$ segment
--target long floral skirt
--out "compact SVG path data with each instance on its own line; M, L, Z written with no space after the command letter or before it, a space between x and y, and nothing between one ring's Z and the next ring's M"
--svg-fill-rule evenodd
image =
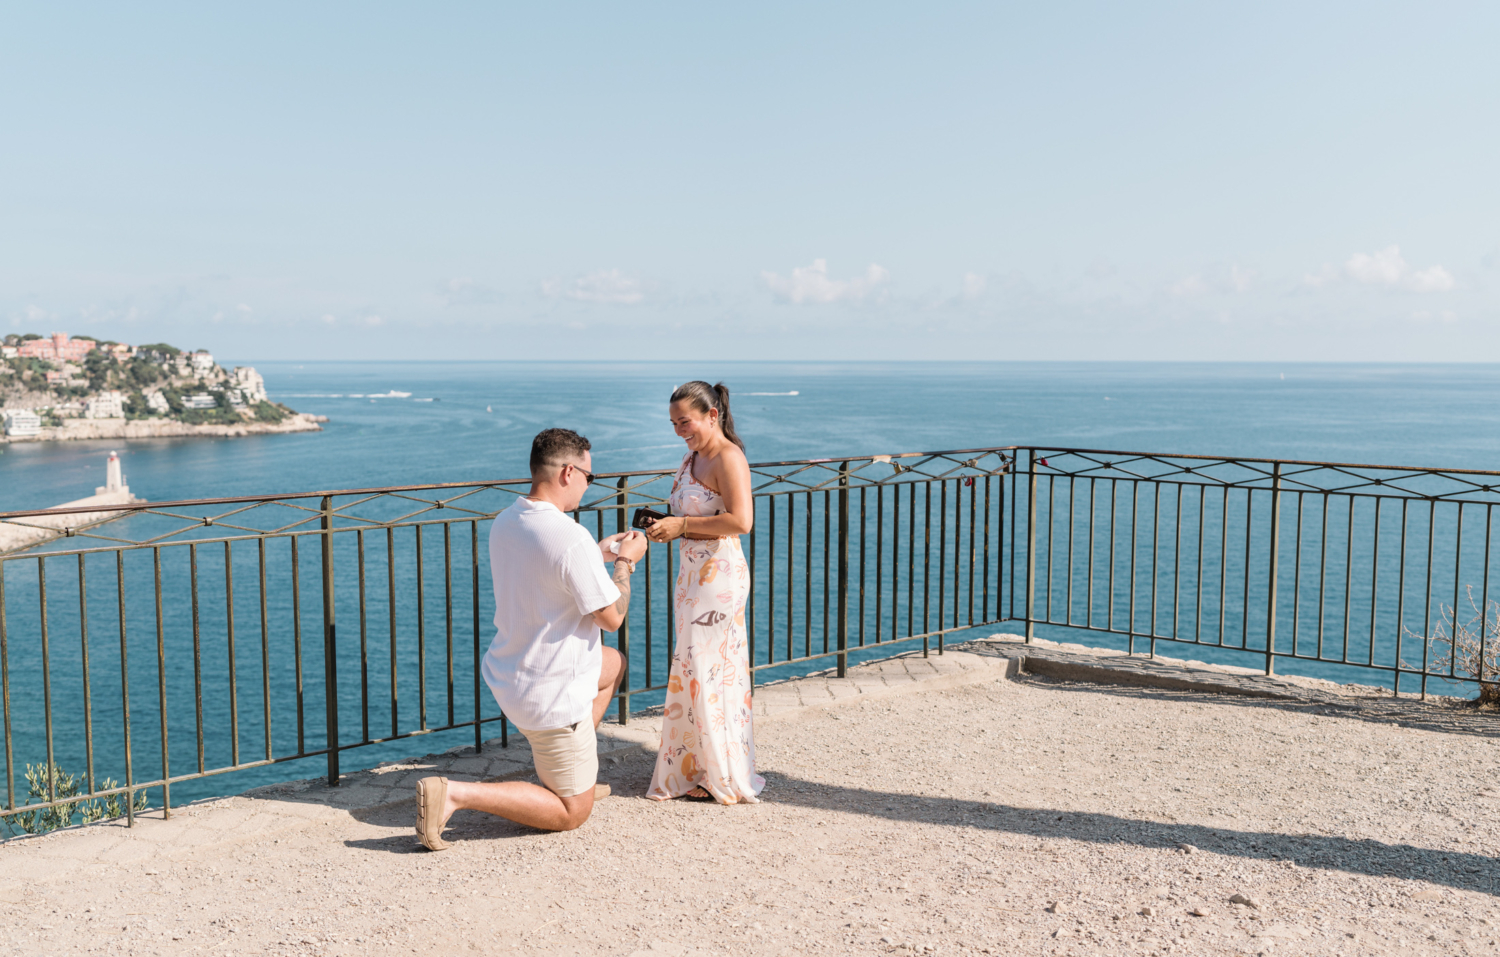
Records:
M680 797L699 785L721 803L754 802L766 782L754 771L753 710L744 612L749 592L749 570L737 536L714 540L683 540L680 545L681 569L675 583L676 647L671 663L660 749L647 797L660 800Z

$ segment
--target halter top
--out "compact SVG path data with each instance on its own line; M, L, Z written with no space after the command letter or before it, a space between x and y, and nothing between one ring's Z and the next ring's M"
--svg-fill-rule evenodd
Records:
M684 459L675 478L670 498L671 509L673 515L702 517L720 514L725 510L722 497L698 481L693 475L692 468L696 453L690 452Z

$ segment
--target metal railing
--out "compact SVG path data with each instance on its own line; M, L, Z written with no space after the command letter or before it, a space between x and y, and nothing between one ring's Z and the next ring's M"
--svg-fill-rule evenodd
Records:
M126 506L102 524L96 509L0 514L0 525L53 531L61 515L79 514L81 525L44 544L0 557L0 709L5 745L4 817L117 796L133 821L135 794L152 790L170 812L174 785L310 758L324 758L329 782L338 782L343 752L469 728L477 750L495 722L506 744L509 727L482 682L479 667L492 611L483 524L528 488L525 480L498 481L211 499ZM834 658L841 674L850 660L879 655L893 642L941 646L947 632L1000 618L999 532L1004 520L1001 486L1012 452L989 450L754 465L756 527L743 539L754 576L747 618L753 672L806 668L808 662ZM628 677L619 694L619 719L666 688L675 638L671 601L676 545L652 546L640 569L629 619L611 639L628 661ZM605 474L574 516L599 535L626 528L633 508L667 500L673 470ZM80 793L60 796L47 774L40 793L26 794L22 768L79 768Z
M1441 643L1444 601L1457 608L1471 585L1488 609L1491 510L1500 497L1500 473L1057 449L1007 447L753 465L755 527L743 540L753 577L746 617L752 673L788 674L832 659L841 676L850 662L892 654L888 646L919 641L925 654L956 630L1017 620L1027 634L1093 632L1154 655L1160 641L1197 645L1236 660L1250 656L1270 673L1280 659L1359 669L1396 689L1403 675L1461 683L1468 677ZM492 609L482 525L528 488L522 479L142 504L22 552L0 555L0 717L4 724L5 778L0 820L117 796L132 822L136 797L149 790L170 813L173 786L208 788L207 778L311 758L324 758L330 785L339 780L343 752L470 728L476 750L496 722L504 745L509 728L479 676ZM627 621L612 638L629 665L617 702L622 724L635 705L657 701L666 685L674 643L675 544L648 549ZM574 516L599 535L627 528L634 507L665 502L673 471L605 474ZM0 514L0 526L53 527L68 510ZM78 793L62 794L39 766L80 768ZM1479 660L1494 658L1488 624L1479 627Z
M1151 655L1163 641L1214 649L1243 664L1248 654L1270 675L1280 660L1316 662L1323 676L1375 680L1399 694L1403 677L1418 679L1423 696L1434 678L1451 692L1499 682L1496 636L1500 629L1500 607L1489 597L1493 509L1500 501L1500 472L1030 447L1021 451L1027 510L1021 614L1030 638L1039 624L1122 636L1130 653L1141 643Z

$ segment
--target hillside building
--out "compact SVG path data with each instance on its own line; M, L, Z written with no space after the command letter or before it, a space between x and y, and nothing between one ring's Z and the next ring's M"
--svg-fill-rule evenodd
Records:
M233 370L230 386L239 392L245 404L252 405L268 400L263 378L253 367L237 367Z
M96 347L96 342L88 339L71 339L67 333L54 332L51 337L24 341L17 348L17 356L54 361L80 361Z
M97 394L86 401L83 412L83 419L116 419L125 418L123 394L119 391L109 390Z
M12 437L36 436L40 433L42 426L42 419L36 412L29 409L5 409L0 414L0 421L3 421L5 434Z

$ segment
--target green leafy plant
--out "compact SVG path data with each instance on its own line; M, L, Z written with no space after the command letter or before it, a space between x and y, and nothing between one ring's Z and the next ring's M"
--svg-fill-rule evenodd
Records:
M81 776L71 774L54 762L26 766L25 774L29 795L33 802L45 802L52 799L68 802L28 812L19 813L4 819L10 831L37 834L72 825L76 816L78 823L89 824L105 819L125 816L127 809L122 795L112 794L103 799L89 799L84 792L85 782ZM106 777L99 781L99 790L109 790L119 786L114 779ZM141 811L146 809L146 797L143 791L136 795L134 810Z
M264 400L255 404L254 411L256 419L260 421L274 424L283 421L286 417L286 413L283 408Z

